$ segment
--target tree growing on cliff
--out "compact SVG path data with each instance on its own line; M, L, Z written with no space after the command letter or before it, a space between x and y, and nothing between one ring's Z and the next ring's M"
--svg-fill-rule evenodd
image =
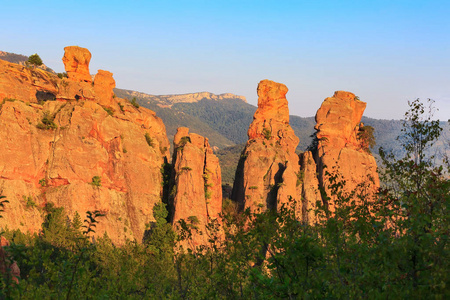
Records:
M43 63L43 62L39 55L38 54L34 54L30 56L27 61L29 64L37 66L41 66Z

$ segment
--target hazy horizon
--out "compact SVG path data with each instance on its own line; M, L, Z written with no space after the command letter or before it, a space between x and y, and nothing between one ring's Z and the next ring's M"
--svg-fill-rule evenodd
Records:
M94 1L63 2L59 1L17 1L3 3L0 13L2 32L0 50L27 55L38 53L46 64L59 73L65 70L61 60L65 46L76 45L89 49L92 54L90 70L94 75L98 69L112 71L117 87L156 95L181 94L207 91L215 94L230 93L245 96L250 104L257 105L256 86L261 79L268 79L283 83L290 89L287 95L291 114L306 117L314 116L322 101L338 90L346 90L354 93L367 103L366 116L379 119L401 119L406 111L408 100L432 98L439 110L435 116L445 122L450 116L450 19L450 4L445 1L373 1L366 3L359 1L160 1Z

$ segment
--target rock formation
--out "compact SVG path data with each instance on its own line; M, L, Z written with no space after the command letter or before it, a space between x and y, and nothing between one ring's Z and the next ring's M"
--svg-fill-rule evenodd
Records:
M88 49L75 46L69 46L64 48L65 52L63 59L63 63L64 63L68 78L73 81L78 82L84 82L91 83L92 79L89 70L89 65L91 58L91 54Z
M192 240L185 242L185 246L192 248L199 245L207 245L210 237L211 233L206 227L211 221L215 220L219 221L219 215L222 210L222 197L221 172L218 159L214 154L208 142L208 139L194 133L189 133L189 129L180 127L174 137L173 178L172 190L171 195L174 209L173 218L173 224L176 225L182 218L192 229Z
M26 102L37 102L40 100L54 100L58 91L57 82L58 77L51 73L46 72L41 69L32 67L27 67L0 60L0 101L6 98L13 99L19 99Z
M248 131L249 140L242 154L236 175L232 198L239 203L241 209L249 208L254 211L280 208L282 204L287 204L291 198L296 201L295 209L299 218L303 219L302 210L307 207L307 203L301 203L308 200L302 198L302 183L300 179L301 173L298 155L294 152L299 141L289 123L289 116L288 103L285 96L288 90L285 85L267 80L262 80L258 86L258 107Z
M96 96L97 101L98 100L99 104L105 106L110 107L114 105L113 97L114 95L113 89L115 88L115 81L113 78L113 74L110 72L102 70L98 70L98 72L95 77L94 82L94 89Z
M342 91L337 91L332 97L326 98L319 109L316 114L316 135L318 144L317 149L316 159L318 166L318 175L320 184L330 196L330 187L329 176L327 172L331 174L337 171L346 182L345 191L350 192L356 189L359 184L366 184L368 194L372 196L379 186L379 181L377 173L377 167L375 159L367 150L367 143L358 137L358 133L361 128L360 123L366 104L355 97L353 93ZM333 205L329 205L330 210L333 210Z
M65 61L69 79L60 79L55 75L0 61L0 96L17 99L3 102L0 109L0 141L2 148L0 152L0 193L6 196L9 201L0 220L0 228L6 225L11 229L34 232L40 229L42 221L42 208L48 201L63 207L70 218L77 212L83 217L86 211L99 210L105 214L96 229L98 236L106 231L114 242L121 243L127 238L141 240L146 223L153 221L152 206L161 200L161 191L162 176L160 170L162 164L169 159L169 144L163 122L151 111L142 107L137 109L126 100L112 97L113 80L110 72L100 71L93 86L87 80L90 52L78 47L66 47ZM37 95L52 94L53 98L38 99Z

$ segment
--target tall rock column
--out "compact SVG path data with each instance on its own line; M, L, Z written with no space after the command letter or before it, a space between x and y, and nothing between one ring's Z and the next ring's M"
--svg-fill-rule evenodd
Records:
M379 186L379 181L376 162L374 158L367 149L365 142L359 139L358 133L361 129L361 119L367 103L358 100L353 93L342 91L336 91L332 97L326 98L317 112L315 117L317 123L315 127L318 144L316 156L318 167L319 182L329 196L331 191L330 184L330 178L327 173L331 174L336 170L346 183L344 191L348 193L355 190L358 186L362 184L366 185L368 196L374 195ZM329 205L329 209L333 211L333 205Z
M218 158L214 155L207 139L197 134L190 133L188 128L180 127L174 138L174 155L173 160L174 170L173 183L171 191L171 195L173 203L173 225L182 219L192 228L192 239L183 244L191 249L196 246L203 245L207 245L211 233L206 227L212 220L218 220L219 215L222 211L222 200L221 171Z
M249 208L253 211L272 209L278 209L282 203L287 203L291 197L299 203L295 211L301 211L301 188L297 183L297 179L300 173L299 158L295 151L299 140L289 124L289 113L286 95L288 88L283 84L267 80L262 80L257 87L258 97L258 107L248 131L249 139L241 156L236 175L232 196L233 200L238 202L241 209Z

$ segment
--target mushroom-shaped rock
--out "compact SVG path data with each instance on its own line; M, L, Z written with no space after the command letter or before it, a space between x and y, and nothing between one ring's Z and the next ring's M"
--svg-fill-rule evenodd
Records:
M65 51L63 59L62 59L65 66L65 70L69 79L78 82L86 82L90 83L92 80L89 70L89 65L91 57L91 54L88 49L76 46L69 46L64 48Z

